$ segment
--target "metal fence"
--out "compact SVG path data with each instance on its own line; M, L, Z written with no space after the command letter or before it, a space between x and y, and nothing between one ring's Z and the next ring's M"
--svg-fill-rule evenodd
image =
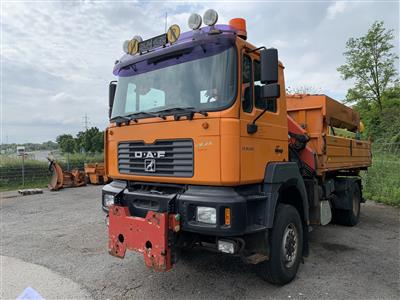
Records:
M376 140L372 145L372 165L367 172L363 172L362 175L364 190L364 195L367 199L379 201L395 205L400 205L400 143L383 143Z
M33 183L39 183L48 182L52 173L49 169L49 163L45 161L41 161L29 159L26 160L11 158L11 161L0 163L0 189L3 189L9 186L16 187L14 186L22 187L26 185L30 185ZM53 153L57 161L61 166L63 170L70 170L75 169L84 170L84 163L91 160L87 158L73 159L69 161L57 153Z

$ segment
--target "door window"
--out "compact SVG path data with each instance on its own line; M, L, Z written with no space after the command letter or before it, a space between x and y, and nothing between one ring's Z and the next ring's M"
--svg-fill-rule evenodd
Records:
M241 97L242 101L242 107L244 112L251 112L253 108L253 97L252 76L252 63L251 58L247 55L243 55L242 68L242 90L241 88L242 93Z

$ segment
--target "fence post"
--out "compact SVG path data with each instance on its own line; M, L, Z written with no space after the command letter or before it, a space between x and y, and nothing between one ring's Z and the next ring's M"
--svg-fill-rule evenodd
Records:
M25 171L24 164L25 156L25 152L22 156L22 186L24 187L25 180L24 176L25 178Z

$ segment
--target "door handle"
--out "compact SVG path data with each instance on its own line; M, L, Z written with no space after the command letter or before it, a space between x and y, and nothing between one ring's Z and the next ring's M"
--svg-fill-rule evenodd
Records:
M284 149L279 146L276 146L275 149L275 153L283 153L284 150L282 150Z

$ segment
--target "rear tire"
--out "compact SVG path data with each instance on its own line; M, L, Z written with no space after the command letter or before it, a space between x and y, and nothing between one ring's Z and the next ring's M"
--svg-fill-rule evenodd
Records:
M265 280L273 284L279 285L283 285L292 281L295 277L302 257L303 239L303 229L300 216L298 212L293 206L284 204L279 204L275 214L275 218L273 227L270 232L269 239L270 256L268 261L263 262L257 265L259 275Z
M336 209L333 212L333 219L336 224L338 224L348 226L355 226L359 221L361 204L361 194L360 189L358 183L354 181L354 182L351 186L351 201L350 206L352 207L348 210Z

